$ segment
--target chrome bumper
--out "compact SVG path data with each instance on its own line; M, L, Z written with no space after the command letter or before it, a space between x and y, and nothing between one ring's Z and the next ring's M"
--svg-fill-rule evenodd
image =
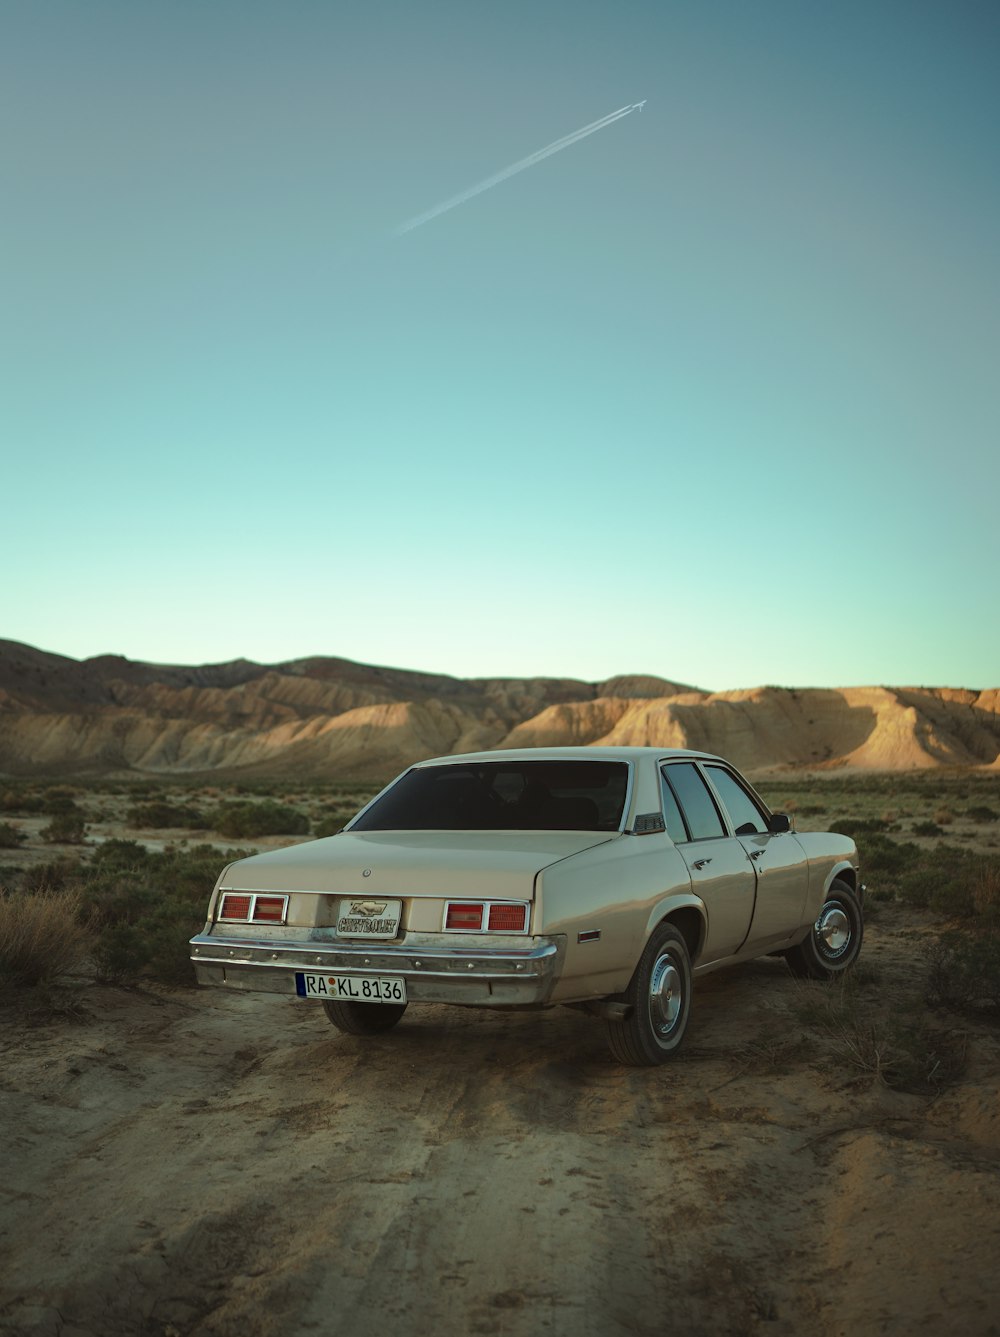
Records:
M565 937L534 938L526 948L483 948L391 945L384 943L330 943L317 941L251 940L202 933L191 939L191 957L199 983L246 990L296 994L295 972L318 972L360 976L391 975L405 979L409 1001L457 1003L488 1007L536 1007L546 1003L560 973L565 950Z

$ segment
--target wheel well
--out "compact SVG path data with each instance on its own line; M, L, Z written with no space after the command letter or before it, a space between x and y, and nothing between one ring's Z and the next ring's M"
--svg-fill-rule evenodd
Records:
M679 930L686 942L692 963L696 960L701 947L704 934L704 925L699 911L693 907L683 907L672 912L664 918L663 923L669 923Z
M837 870L834 880L839 880L849 885L852 891L857 892L857 876L855 871L851 866Z

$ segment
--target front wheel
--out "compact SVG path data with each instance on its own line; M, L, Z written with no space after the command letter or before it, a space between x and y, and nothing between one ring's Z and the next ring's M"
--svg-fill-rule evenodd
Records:
M622 997L631 1009L625 1020L608 1022L609 1045L614 1056L619 1062L632 1066L653 1066L662 1063L673 1055L681 1045L690 1015L692 980L690 959L686 941L676 928L668 923L660 926L650 938L627 989Z
M371 1035L383 1033L396 1025L404 1014L407 1004L390 1004L360 1003L329 1000L323 1000L322 1005L329 1021L341 1032L352 1035Z
M816 920L801 943L785 952L786 961L794 974L804 977L823 980L833 978L849 969L857 959L862 945L864 926L861 904L852 888L844 881L836 878L831 884Z

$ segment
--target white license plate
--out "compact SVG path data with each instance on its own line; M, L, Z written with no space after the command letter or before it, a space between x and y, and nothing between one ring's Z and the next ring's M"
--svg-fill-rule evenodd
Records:
M352 897L341 899L338 908L337 931L339 936L374 939L390 939L397 936L401 914L401 900L387 900L376 898Z
M388 977L322 974L296 972L296 988L299 996L321 1000L327 999L382 1004L399 1004L407 1002L405 979L398 977Z

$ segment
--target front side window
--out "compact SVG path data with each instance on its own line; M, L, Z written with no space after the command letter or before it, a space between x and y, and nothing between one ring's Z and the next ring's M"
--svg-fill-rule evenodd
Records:
M663 773L678 802L692 841L726 835L722 819L704 779L694 764L686 762L671 764L665 767Z
M706 769L712 782L720 796L732 822L734 831L740 835L766 833L768 829L766 818L760 809L729 771L715 765L707 765Z
M417 767L406 773L351 826L351 831L426 830L549 830L616 831L620 828L628 784L628 767L626 762L541 760L537 761L496 761Z

